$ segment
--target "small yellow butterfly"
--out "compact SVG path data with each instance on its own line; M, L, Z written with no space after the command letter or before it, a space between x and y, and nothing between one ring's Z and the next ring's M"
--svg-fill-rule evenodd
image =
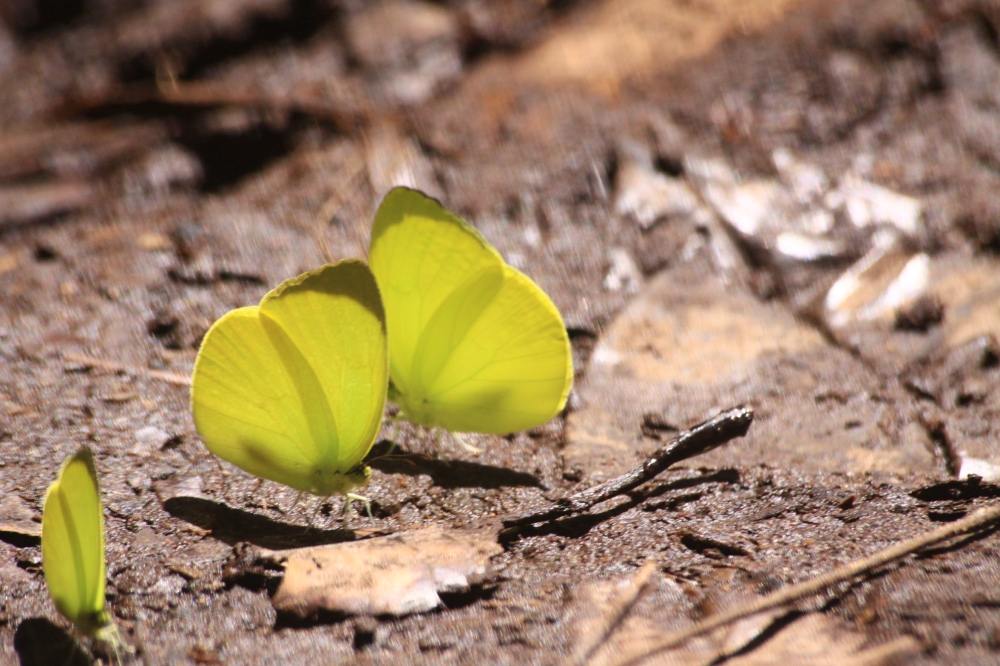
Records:
M388 192L377 211L368 256L386 308L392 392L406 418L421 425L442 427L446 430L502 434L527 429L544 423L563 409L573 382L571 346L561 315L549 297L528 277L509 265L476 229L431 198L415 190L399 187Z
M44 500L41 543L43 572L50 595L58 611L82 633L110 645L117 653L124 644L112 619L105 607L105 589L106 575L103 513L97 476L91 451L84 447L64 461L57 478L49 487Z
M196 358L192 382L191 403L195 427L211 452L252 474L316 495L345 494L368 481L371 470L362 464L380 428L388 380L385 316L375 279L363 261L350 260L330 264L288 280L265 295L259 305L238 308L222 316L207 332Z

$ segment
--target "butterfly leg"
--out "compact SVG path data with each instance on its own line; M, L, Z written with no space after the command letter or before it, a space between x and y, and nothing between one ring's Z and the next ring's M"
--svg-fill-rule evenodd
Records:
M367 497L353 493L347 493L345 497L345 507L350 506L350 503L355 500L360 501L364 506L369 519L374 519L371 507L371 500Z
M285 515L289 515L298 509L302 502L305 496L305 493L299 490L296 495L295 499L292 504L287 510L283 512Z
M465 433L450 433L452 440L468 452L476 454L481 454L484 450L481 448L476 446L469 441L469 435Z
M344 496L341 517L342 522L346 528L351 512L352 514L352 495L353 494L349 493Z
M135 649L129 644L123 640L116 626L113 623L110 627L110 631L103 640L105 640L110 648L112 661L116 666L123 666L126 662L126 658L135 654Z
M249 503L255 500L262 510L267 511L269 507L265 496L260 493L260 490L263 484L264 480L263 478L258 478L250 491L250 495L246 502Z
M391 455L396 449L402 436L403 431L400 425L401 419L397 413L388 417L386 423L386 439L390 442L389 450L383 455Z
M310 530L314 528L318 525L319 517L323 510L325 502L325 497L322 501L318 502L316 510L311 513L308 526Z

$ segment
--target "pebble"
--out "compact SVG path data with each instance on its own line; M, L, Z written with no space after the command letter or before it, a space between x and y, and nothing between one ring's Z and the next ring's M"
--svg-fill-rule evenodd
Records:
M146 426L136 431L135 434L136 445L132 447L132 453L147 453L151 450L161 448L174 438L173 436L165 431L155 426Z

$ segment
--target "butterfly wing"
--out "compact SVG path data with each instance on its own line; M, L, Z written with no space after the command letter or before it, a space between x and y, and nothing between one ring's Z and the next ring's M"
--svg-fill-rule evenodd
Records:
M567 333L557 309L544 292L526 276L510 267L506 267L501 281L481 279L478 286L482 294L491 294L485 303L466 299L461 308L441 307L421 336L419 357L441 363L426 386L425 400L431 421L452 431L470 431L502 434L526 429L545 423L564 407L573 379L572 359ZM450 339L446 332L457 330L465 333Z
M206 335L196 361L192 386L192 409L197 430L211 452L257 476L322 496L344 491L356 484L344 478L358 467L371 446L380 424L387 382L385 318L373 276L362 262L344 261L290 279L267 294L259 305L232 310L217 321Z
M378 211L369 256L387 308L391 374L407 416L417 422L458 431L506 433L540 425L562 409L571 386L573 373L568 335L557 309L544 292L528 278L508 265L476 230L425 195L400 187L389 192Z
M369 450L380 428L388 382L388 360L386 321L381 298L372 272L363 261L347 260L306 280L287 283L264 297L260 307L266 321L276 323L302 355L302 359L313 371L317 382L304 389L304 403L309 421L315 429L328 416L335 429L336 449L323 448L324 461L332 462L340 471L347 471L359 465ZM320 400L319 390L327 399Z
M484 239L463 221L445 210L439 203L415 190L397 186L385 196L376 213L369 253L369 262L376 277L386 310L389 338L390 374L396 390L403 395L421 395L423 388L415 363L418 339L439 306L457 289L471 277L481 272L500 271L503 265L502 258Z
M103 515L96 472L92 456L85 447L63 462L58 478L50 485L44 501L42 525L42 560L44 576L52 599L58 611L87 634L93 634L109 622L105 609L105 572Z

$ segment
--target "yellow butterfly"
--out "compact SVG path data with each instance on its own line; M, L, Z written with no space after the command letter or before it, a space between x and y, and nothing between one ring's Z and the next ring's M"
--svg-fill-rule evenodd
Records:
M57 478L49 487L44 500L41 539L43 572L50 595L58 611L81 632L110 646L117 657L124 644L112 619L105 607L106 566L103 513L96 470L91 452L85 446L64 461Z
M250 473L315 495L345 494L368 481L370 469L362 464L380 428L388 380L385 318L375 279L363 261L350 260L325 266L286 281L265 295L259 305L238 308L225 314L209 329L198 352L193 375L191 399L195 427L210 451Z
M440 203L417 191L399 187L388 192L377 210L368 258L386 308L392 396L407 419L418 424L442 427L446 430L504 434L543 424L563 409L572 385L573 371L571 349L563 319L552 301L530 278L508 264L474 227L445 209Z

